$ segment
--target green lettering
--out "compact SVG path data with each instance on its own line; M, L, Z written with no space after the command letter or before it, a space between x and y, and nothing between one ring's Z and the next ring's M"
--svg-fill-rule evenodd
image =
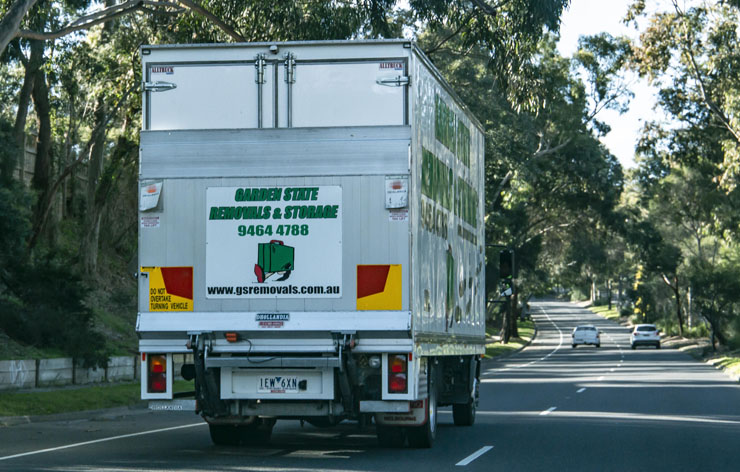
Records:
M212 220L219 219L219 208L217 207L212 207L211 206L209 219Z

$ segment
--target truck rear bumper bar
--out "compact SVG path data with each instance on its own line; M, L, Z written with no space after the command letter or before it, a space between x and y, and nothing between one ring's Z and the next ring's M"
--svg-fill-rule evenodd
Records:
M341 363L339 357L272 357L250 356L248 357L208 357L206 360L206 368L219 367L217 368L226 367L237 368L241 367L282 368L339 368Z

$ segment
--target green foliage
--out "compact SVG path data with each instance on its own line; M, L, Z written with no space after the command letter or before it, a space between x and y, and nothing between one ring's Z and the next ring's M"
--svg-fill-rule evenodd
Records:
M3 282L8 276L6 272L24 261L27 252L25 243L31 230L30 223L30 214L31 198L27 191L20 185L14 183L7 187L0 187L0 295L2 291Z
M712 264L700 259L695 258L690 261L688 272L689 279L694 289L694 299L703 316L709 323L712 330L712 336L717 338L722 344L727 344L730 337L726 332L727 326L736 315L737 311L740 307L740 261L735 259L725 260L717 264Z
M574 302L579 302L584 301L589 299L589 294L585 292L581 289L576 287L570 293L570 300Z
M85 366L104 365L107 361L107 352L105 352L105 342L93 328L93 312L82 303L86 294L86 290L79 279L69 269L53 259L46 259L35 263L18 267L12 274L12 284L7 287L7 292L0 299L0 327L10 336L30 345L57 348L76 358L83 359Z
M30 231L29 198L25 190L20 186L10 189L0 188L0 329L13 338L29 345L56 348L82 360L88 365L104 365L107 356L104 350L104 341L93 329L91 310L83 304L86 294L86 290L79 279L66 264L50 257L38 260L28 259L25 240Z
M6 188L12 187L13 182L13 178L12 174L15 169L18 152L17 146L14 139L13 128L9 120L0 115L0 186Z

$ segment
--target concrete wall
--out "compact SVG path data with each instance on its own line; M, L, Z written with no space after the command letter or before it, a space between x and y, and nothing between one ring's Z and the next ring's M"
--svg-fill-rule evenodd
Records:
M7 389L32 388L36 386L36 360L9 360L7 361L0 361L0 389Z
M81 362L76 362L71 358L66 358L31 360L18 360L0 361L0 391L4 390L27 389L46 387L71 385L75 384L80 385L93 383L108 382L131 381L140 378L140 361L138 356L125 356L123 357L111 357L106 368L89 369L83 368ZM175 378L179 378L179 366L176 366Z

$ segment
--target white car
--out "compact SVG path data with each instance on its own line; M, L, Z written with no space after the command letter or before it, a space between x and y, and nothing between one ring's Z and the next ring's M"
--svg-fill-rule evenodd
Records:
M636 349L637 346L644 345L654 346L656 349L660 349L660 331L652 324L641 324L634 326L630 336L631 349Z
M598 348L600 347L600 332L594 325L579 325L572 331L572 347L574 348L580 344L593 345Z

